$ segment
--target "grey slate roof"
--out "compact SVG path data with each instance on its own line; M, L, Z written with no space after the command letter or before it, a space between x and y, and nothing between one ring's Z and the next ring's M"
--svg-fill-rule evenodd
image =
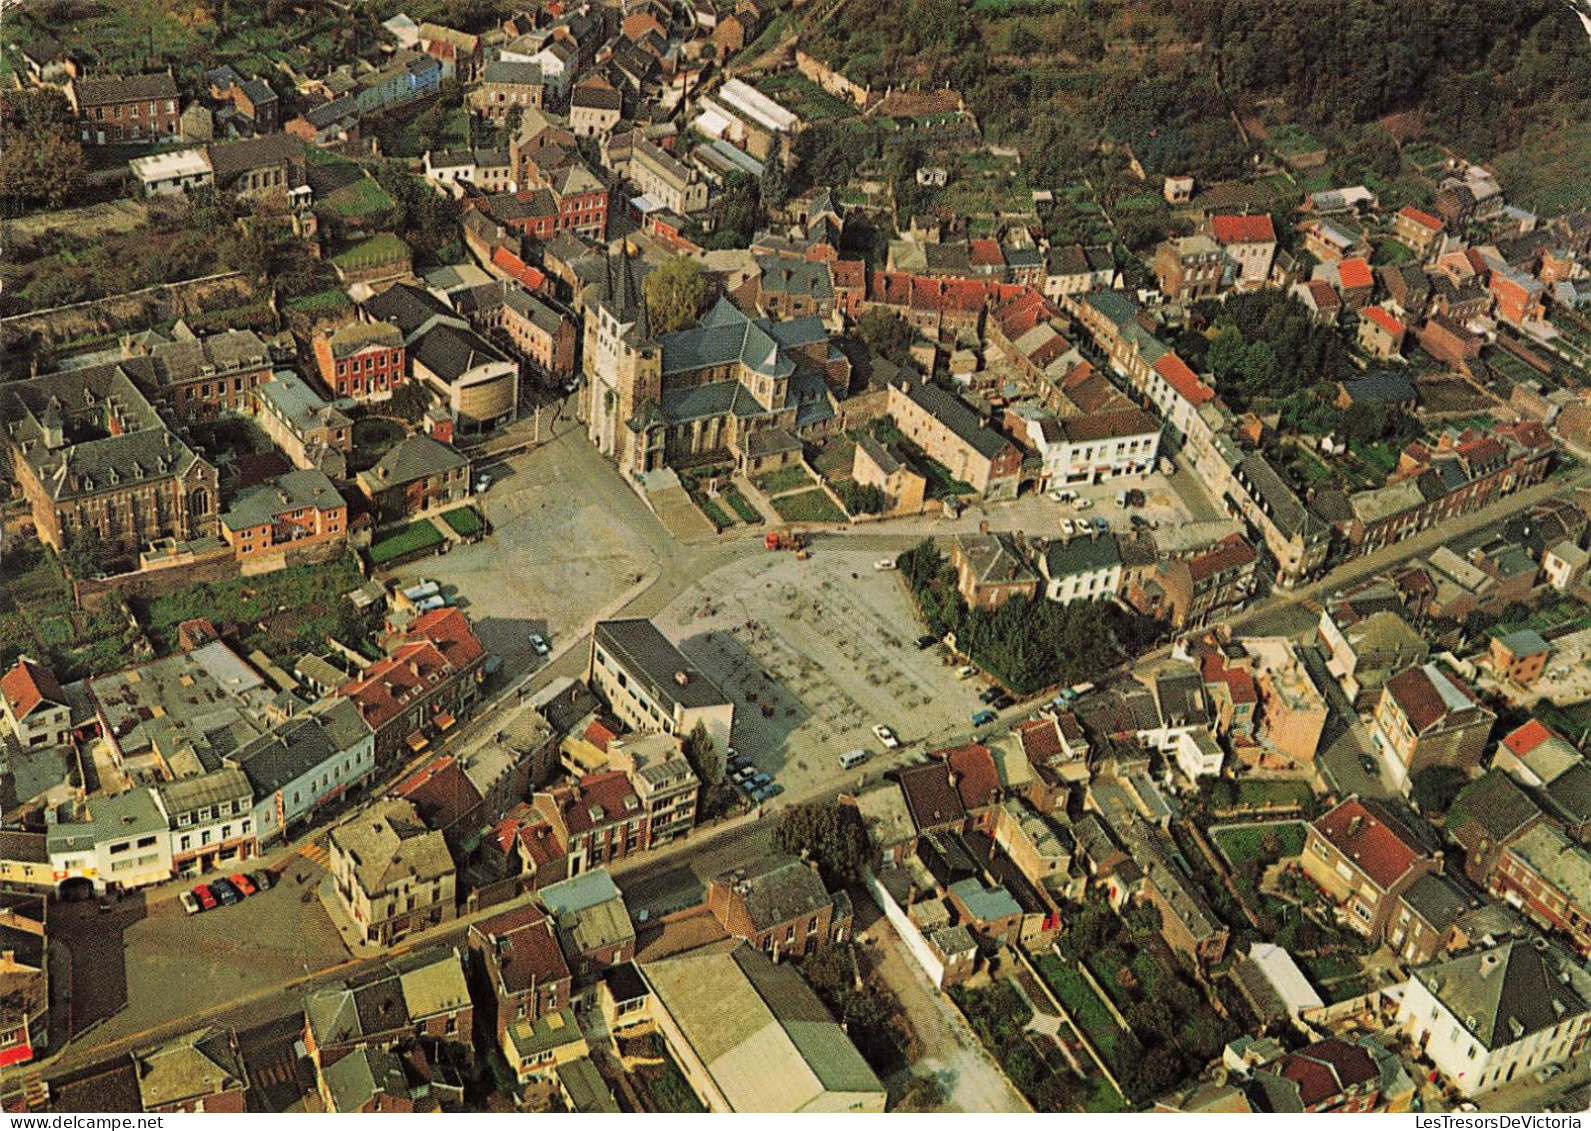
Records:
M234 756L248 778L256 799L267 797L340 754L342 750L319 719L311 714L292 719L239 749Z
M468 465L468 460L453 447L422 433L409 436L389 450L367 474L370 482L389 487L448 472Z
M1048 579L1054 579L1089 573L1109 568L1120 563L1120 553L1115 535L1105 535L1097 537L1076 537L1052 542L1046 550L1043 560L1043 572Z
M442 380L450 383L481 366L504 361L503 355L476 332L448 324L438 324L422 334L410 347L411 356Z
M983 423L978 415L957 396L926 381L903 379L896 384L915 404L942 424L981 455L991 459L998 455L1010 442Z
M1496 1051L1528 1035L1552 1028L1587 1011L1587 1003L1571 985L1559 981L1551 959L1526 941L1513 939L1498 946L1427 965L1414 975L1486 1049Z
M719 880L739 890L754 929L760 932L793 919L806 916L832 902L822 881L813 869L795 857L777 856L764 859L748 867L720 876Z
M480 76L480 81L484 83L516 84L523 85L541 85L543 81L542 71L540 65L532 62L515 62L495 60L486 64Z
M666 707L677 705L686 709L717 705L730 702L723 692L648 620L640 618L599 621L594 628L594 642L609 654L635 679L640 682L651 697ZM687 678L683 684L676 678L679 672Z
M125 77L112 76L74 79L73 85L78 107L100 106L132 101L167 100L179 98L173 75L169 71L164 73L136 75Z
M244 489L235 499L231 508L221 516L221 522L230 530L242 530L272 523L277 515L290 511L307 508L326 511L345 506L346 502L328 477L317 469L297 469L271 481Z

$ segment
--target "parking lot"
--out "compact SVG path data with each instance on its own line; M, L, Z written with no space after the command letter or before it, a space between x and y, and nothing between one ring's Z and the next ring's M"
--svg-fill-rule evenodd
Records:
M520 675L540 662L527 641L532 631L548 638L556 650L568 636L584 634L591 620L654 572L658 556L653 541L667 536L650 512L572 424L552 444L477 468L493 476L491 487L475 501L494 527L493 537L400 567L393 575L406 584L425 578L438 580L448 598L467 610L487 650L502 657L508 676Z
M917 649L915 641L924 631L905 583L896 572L874 570L877 554L842 549L826 542L806 562L785 551L754 556L724 567L681 595L658 618L659 625L736 703L733 744L789 791L798 794L856 779L861 771L842 770L839 754L860 747L879 757L885 750L870 730L876 723L892 727L905 747L930 747L968 730L984 681L960 679L942 648Z
M189 916L176 898L149 903L135 894L100 910L95 900L53 905L50 938L64 953L70 1006L58 1020L78 1035L93 1027L96 1043L110 1042L182 1016L200 1005L217 1005L342 961L349 956L320 901L303 902L303 891L325 873L319 866L305 859L288 868L280 884L237 904Z

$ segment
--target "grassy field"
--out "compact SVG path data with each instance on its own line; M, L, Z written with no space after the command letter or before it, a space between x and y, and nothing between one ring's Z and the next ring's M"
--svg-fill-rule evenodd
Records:
M722 498L731 508L743 523L754 525L762 523L764 519L760 511L734 486L730 486L722 492Z
M331 257L331 262L337 266L346 269L353 269L391 261L409 254L409 248L399 236L389 232L382 232L345 249Z
M1298 855L1304 847L1305 831L1302 821L1283 821L1211 829L1211 839L1222 854L1233 867L1240 870L1252 865L1272 863L1281 858Z
M94 615L82 613L74 605L71 588L54 553L29 547L0 559L0 667L9 668L22 653L50 665L62 682L115 670L134 661L129 645L138 635L130 625L128 608L118 599L108 599Z
M792 522L844 522L847 516L820 487L807 491L785 496L772 500L772 505L784 520Z
M1591 179L1585 172L1591 165L1591 120L1581 119L1553 129L1533 129L1527 132L1519 147L1498 157L1494 163L1498 178L1510 201L1549 216L1591 206Z
M277 659L291 659L308 648L323 646L327 635L337 635L346 643L354 643L352 608L343 596L363 583L364 578L356 556L351 553L326 564L297 566L264 575L195 585L147 602L140 611L152 642L162 654L176 649L177 627L185 620L203 616L222 626L233 625L245 652L260 647Z
M330 194L323 203L326 208L344 219L358 223L379 215L394 208L396 204L374 179L364 176Z
M373 541L369 553L372 565L378 568L386 563L404 556L439 546L446 540L429 519L414 521Z
M1123 1031L1106 1005L1078 971L1054 955L1037 955L1034 961L1035 967L1083 1034L1112 1070L1116 1071L1125 1052Z
M801 466L789 466L756 477L753 481L759 490L770 496L814 485L811 477Z
M826 91L795 70L786 70L767 75L757 81L756 88L808 122L818 122L856 116L857 111L852 104Z
M442 516L447 525L463 538L474 538L484 530L484 523L478 511L473 507L466 506L447 511Z

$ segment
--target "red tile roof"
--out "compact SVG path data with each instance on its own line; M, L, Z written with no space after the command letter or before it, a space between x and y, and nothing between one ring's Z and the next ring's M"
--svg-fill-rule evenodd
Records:
M1390 889L1424 853L1416 840L1406 831L1392 824L1382 812L1356 799L1348 799L1314 822L1314 830L1384 891Z
M1188 365L1174 353L1168 352L1154 363L1153 368L1183 399L1196 406L1213 399L1215 395L1214 391L1200 379Z
M1406 716L1415 733L1419 734L1446 716L1448 708L1440 692L1424 667L1412 667L1387 680L1386 689ZM1473 701L1473 696L1463 684L1450 677L1446 677L1453 686Z
M534 867L549 865L565 854L567 846L558 842L555 829L543 819L520 828L516 835L526 861Z
M1354 257L1341 260L1338 265L1338 278L1342 289L1356 289L1373 287L1374 281L1373 274L1367 261L1361 257Z
M530 904L492 917L475 925L473 929L490 942L482 951L495 968L503 990L510 994L520 994L546 984L571 979L571 974L547 914Z
M0 679L0 694L3 694L15 719L23 719L42 703L65 704L65 698L52 671L24 657Z
M1201 661L1202 677L1206 683L1226 682L1233 704L1257 703L1257 691L1251 673L1243 669L1226 667L1224 658L1218 650L1213 648L1204 653Z
M1267 214L1251 215L1218 215L1211 218L1212 235L1221 244L1275 242L1276 236L1271 217Z
M950 785L948 768L945 763L937 761L900 770L898 776L908 809L919 832L949 825L959 825L965 818L966 814L959 792Z
M969 260L972 266L988 266L1003 267L1005 262L999 241L991 238L981 238L969 240Z
M1514 730L1503 739L1503 743L1515 756L1522 756L1555 736L1554 732L1537 718L1530 721Z
M1043 717L1018 724L1015 729L1023 751L1030 764L1041 764L1064 754L1058 725L1053 718Z
M1304 1049L1286 1055L1279 1063L1278 1074L1298 1085L1301 1103L1307 1108L1318 1107L1351 1088L1379 1079L1380 1070L1366 1050L1336 1038L1328 1038Z
M963 804L968 811L982 809L993 803L994 798L999 789L999 777L989 748L981 744L973 743L943 752L949 767L955 775L955 784Z
M1415 222L1433 231L1440 232L1443 228L1443 221L1439 218L1412 206L1407 206L1399 211L1399 215Z
M609 743L618 736L602 719L593 719L586 729L582 736L584 740L603 752L607 752Z
M446 829L464 817L482 801L482 795L453 756L444 756L427 763L393 789L393 795L412 802L428 825L434 828Z
M841 260L832 261L830 265L834 286L838 288L847 288L857 290L865 290L867 275L866 265L863 261Z
M1196 582L1227 570L1240 568L1256 560L1257 554L1253 546L1239 534L1231 534L1212 549L1190 560L1188 566L1192 578Z
M578 788L559 791L558 796L565 824L571 837L642 815L640 803L625 774L619 771L608 771L586 776L580 780Z
M1340 299L1334 290L1323 280L1308 280L1305 285L1318 310L1328 310L1340 306Z
M1387 333L1395 337L1404 333L1406 328L1402 322L1379 306L1371 306L1361 311L1361 316L1373 322L1380 327Z
M410 640L426 639L435 644L451 664L461 669L484 655L484 648L474 633L464 613L456 607L446 607L423 614L411 623L405 637Z

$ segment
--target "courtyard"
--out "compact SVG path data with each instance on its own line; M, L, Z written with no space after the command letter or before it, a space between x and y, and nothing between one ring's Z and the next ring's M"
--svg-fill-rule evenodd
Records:
M942 648L917 649L915 641L925 631L899 573L874 569L877 552L845 548L843 539L821 540L805 562L788 553L761 552L723 567L674 600L657 618L659 626L736 704L733 743L797 797L856 779L838 765L838 754L860 747L872 752L871 771L888 754L870 730L877 723L893 728L905 749L928 750L966 733L984 682L956 678L956 668Z

